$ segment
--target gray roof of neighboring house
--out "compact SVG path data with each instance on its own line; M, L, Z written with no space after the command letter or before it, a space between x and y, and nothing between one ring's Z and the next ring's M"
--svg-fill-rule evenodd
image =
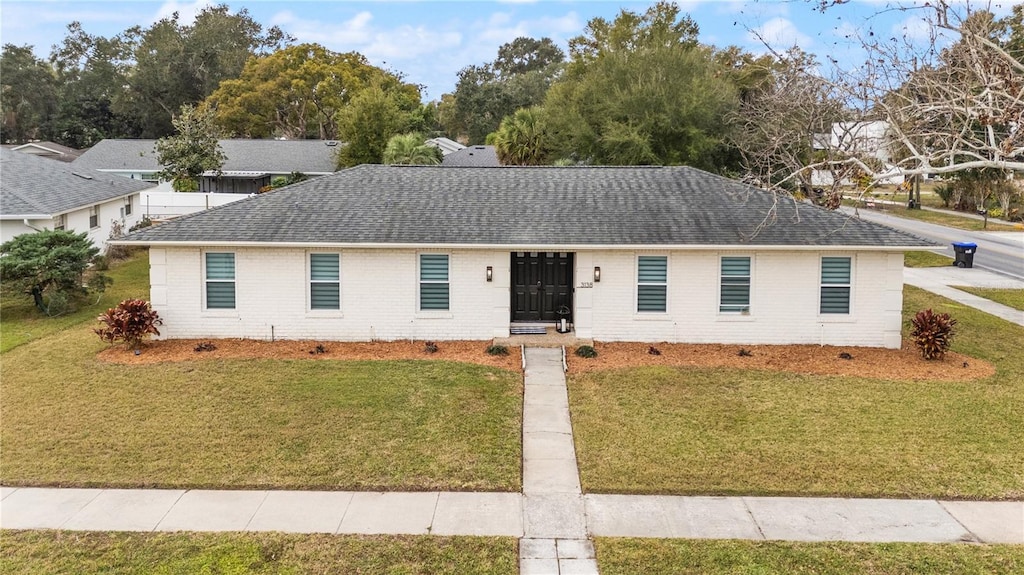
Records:
M165 223L128 236L138 243L238 244L243 243L553 246L788 246L935 247L932 243L896 230L774 195L768 192L690 167L530 167L463 168L363 165Z
M221 169L227 171L256 171L283 174L297 171L307 174L321 174L332 173L336 170L337 152L342 144L336 141L314 140L279 140L227 139L218 141L227 159ZM156 140L106 139L87 150L73 164L93 169L146 171L151 172L162 169L154 149Z
M435 147L441 150L442 155L446 156L450 154L466 147L458 142L445 137L438 137L425 140L424 144Z
M80 168L29 154L2 149L0 153L0 212L5 218L27 216L51 216L136 193L153 186L153 184Z
M70 163L82 154L82 150L80 150L52 142L48 141L42 141L38 142L31 142L23 144L6 144L2 147L17 151L21 151L42 157Z
M496 167L501 165L495 150L495 146L471 146L444 156L442 163L443 166L448 167L454 166L461 167Z

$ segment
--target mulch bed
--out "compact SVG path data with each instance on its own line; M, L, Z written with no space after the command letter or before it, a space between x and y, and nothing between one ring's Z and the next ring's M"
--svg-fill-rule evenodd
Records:
M719 367L781 371L806 374L855 376L899 380L964 381L986 378L996 373L993 365L985 361L950 352L944 360L925 361L911 344L899 350L875 348L804 345L740 345L645 343L595 343L598 357L587 359L573 355L574 348L566 348L570 374L628 367L658 365L686 367ZM437 351L429 353L425 341L343 342L297 340L269 341L241 339L180 339L148 342L138 355L121 347L108 348L99 353L99 359L108 362L131 365L217 359L396 360L446 360L472 363L517 371L521 369L521 356L518 346L508 346L508 356L493 356L486 353L489 341L436 341ZM213 345L213 350L196 351L203 344ZM660 353L652 355L651 347ZM750 354L740 355L740 349Z
M656 365L691 367L720 367L769 370L821 375L859 376L879 379L961 381L987 378L995 373L995 367L988 362L951 352L942 360L925 361L915 347L909 344L898 350L879 348L806 345L742 345L646 343L595 343L598 357L588 359L575 356L569 348L567 358L570 372L579 373L629 366ZM740 355L741 349L750 355ZM652 354L651 348L661 354Z

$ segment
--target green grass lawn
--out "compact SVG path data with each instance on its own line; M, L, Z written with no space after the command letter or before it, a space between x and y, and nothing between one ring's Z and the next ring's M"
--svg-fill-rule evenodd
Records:
M0 572L45 575L135 575L210 574L295 575L308 573L433 575L438 574L475 574L514 575L518 573L517 541L513 538L411 536L349 536L260 533L251 534L175 533L162 534L46 531L1 531L0 536Z
M599 567L602 575L633 575L640 572L649 575L724 575L729 574L788 575L796 573L811 575L845 575L853 573L868 575L1011 575L1024 572L1024 546L994 545L888 543L884 544L852 543L813 543L705 540L627 539L598 538L595 542Z
M0 303L0 354L23 344L78 324L92 320L124 299L137 297L149 300L149 266L148 257L145 251L140 251L130 259L114 263L109 271L104 273L115 281L102 295L97 304L95 297L88 299L77 311L57 317L46 317L34 307L31 296L20 294L5 294Z
M105 345L84 325L33 341L4 354L0 416L3 456L0 478L5 485L394 490L518 490L520 485L521 375L478 365L434 361L199 360L135 366L105 364L94 357Z
M603 493L794 495L1016 499L1024 497L1024 413L1024 355L1020 351L1024 328L909 286L905 288L904 317L926 307L952 314L960 323L954 350L995 363L998 374L985 380L958 383L893 381L863 377L816 376L767 371L650 367L604 371L570 376L569 391L581 478L585 491Z
M1024 289L983 288L968 286L952 286L957 289L991 300L1016 309L1024 311Z
M925 251L909 251L904 253L904 265L907 267L919 268L928 267L947 267L953 264L953 258L935 252Z

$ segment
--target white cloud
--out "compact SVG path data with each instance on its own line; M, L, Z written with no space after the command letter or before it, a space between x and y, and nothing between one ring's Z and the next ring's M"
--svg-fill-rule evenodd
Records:
M764 42L776 49L785 49L795 46L808 50L814 43L812 38L802 33L793 22L786 18L776 17L753 29L748 33L748 37L752 42L759 43Z

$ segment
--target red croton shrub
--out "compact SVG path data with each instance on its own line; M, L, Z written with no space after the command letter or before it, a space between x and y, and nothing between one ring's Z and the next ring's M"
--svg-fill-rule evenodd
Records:
M914 342L920 349L925 360L942 359L950 346L954 333L953 328L957 321L951 318L949 314L943 313L936 314L930 309L918 312L912 320L913 329L910 335L914 338Z
M127 349L137 348L141 343L143 337L148 334L160 335L156 326L163 324L157 312L151 308L150 303L141 299L128 299L119 303L117 307L108 309L104 314L98 317L98 321L102 322L107 326L93 330L102 339L111 344L123 341Z

